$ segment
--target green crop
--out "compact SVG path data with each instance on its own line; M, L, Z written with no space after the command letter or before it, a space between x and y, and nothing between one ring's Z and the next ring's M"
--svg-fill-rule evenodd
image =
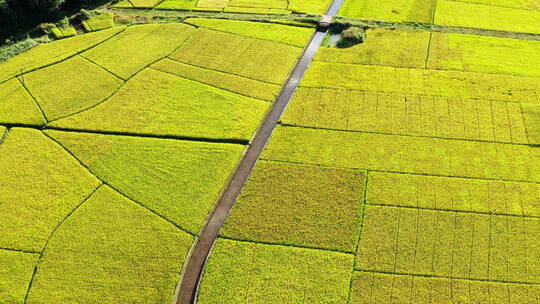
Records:
M44 118L38 106L31 96L28 93L17 79L13 79L0 84L0 123L9 124L43 125L45 122Z
M162 2L155 8L162 9L169 9L186 10L193 9L197 3L201 1L194 0L166 0Z
M91 18L87 20L82 23L86 30L89 31L96 31L106 29L111 27L114 26L113 15L112 13L104 13L102 14L94 15L90 17Z
M454 34L433 33L428 64L428 68L433 69L443 69L487 73L512 74L510 75L540 77L540 68L536 64L540 59L540 42L536 41L501 38L495 37Z
M300 48L271 41L252 38L203 28L199 28L194 37L185 44L177 51L170 56L171 58L185 63L251 78L272 83L279 84L283 83L287 77L293 65L303 50Z
M365 174L360 171L316 167L268 162L259 162L237 201L221 233L223 236L236 239L295 245L303 247L322 248L351 252L355 252L360 222L360 210L363 199Z
M129 81L112 97L105 102L93 108L76 115L53 122L51 125L55 127L101 131L123 132L154 135L164 135L205 138L239 140L246 141L250 140L269 106L268 102L235 94L196 82L148 68Z
M364 227L361 237L356 266L358 270L372 271L472 279L519 282L536 284L540 282L538 243L533 241L540 236L540 220L536 218L523 218L506 216L443 211L423 210L418 209L368 205L366 209Z
M520 104L514 103L474 99L401 94L381 93L350 90L321 89L317 88L301 87L297 91L282 120L283 124L321 128L394 134L502 142L513 143L528 143L525 124L522 117Z
M384 1L358 0L350 0L345 1L339 13L340 16L373 20L390 21L431 23L436 1L434 0L392 0Z
M326 14L327 10L331 3L331 1L327 0L289 0L288 10L294 12L298 12L310 14Z
M320 130L292 127L278 127L274 133L273 138L263 154L263 159L352 168L409 173L415 173L446 176L503 179L507 180L540 182L540 148L531 146L418 137L324 130Z
M204 272L198 296L198 303L226 303L230 304L243 303L333 303L346 304L347 300L353 264L353 256L348 254L318 250L275 245L268 245L219 239L214 247Z
M194 27L183 24L173 23L169 24L149 24L129 27L126 31L82 55L124 79L128 79L152 63L167 56L185 42L194 31Z
M59 303L164 303L171 302L181 269L194 238L149 211L117 193L106 185L98 190L62 224L49 242L39 266L26 303L30 304Z
M234 7L243 7L264 8L286 9L287 5L287 0L230 0L229 4L227 5Z
M540 105L536 104L522 104L522 111L527 131L528 140L531 144L540 145Z
M48 120L54 120L91 107L107 98L115 92L124 82L100 67L79 56L76 56L60 63L41 69L26 75L20 80L25 83L29 91L36 99L43 109L45 115Z
M120 27L94 33L91 33L40 45L7 61L0 63L0 81L6 80L22 72L26 72L44 66L56 63L92 47L111 37L124 29Z
M0 298L3 303L13 303L15 304L24 303L25 296L38 259L38 254L27 253L4 250L0 249Z
M281 87L278 85L260 81L244 77L222 72L186 64L174 60L164 59L150 66L152 68L161 71L174 74L184 78L200 82L235 93L268 101L274 101L279 92Z
M491 0L449 0L451 1L455 1L467 3L472 3L488 5L517 8L540 11L540 6L536 0L495 0L497 1Z
M477 4L443 0L438 0L435 15L435 23L441 25L479 28L495 30L520 32L535 33L540 33L540 11L527 10L511 8L494 5Z
M540 294L540 290L536 285L480 281L456 279L403 275L363 272L355 272L351 287L351 304L391 303L395 298L404 303L430 304L435 302L440 303L535 303L537 298Z
M540 78L455 71L433 70L361 65L315 62L311 66L302 81L302 86L315 87L352 89L376 92L397 93L419 95L435 95L440 96L470 98L529 103L540 103Z
M308 42L313 33L313 29L309 28L283 25L270 23L229 20L217 19L191 18L186 20L186 22L197 26L250 37L273 41L292 45L302 47Z
M430 36L430 32L387 30L385 29L374 29L366 32L366 38L363 43L347 48L332 48L324 47L319 49L313 61L359 64L385 65L401 67L409 67L424 68Z
M72 153L97 176L129 197L194 234L198 232L217 199L245 148L243 145L196 142L178 140L104 135L54 131L46 131L46 134L56 139Z
M0 248L5 248L38 252L42 250L56 226L74 209L101 183L85 169L63 149L39 131L30 129L12 128L0 147L0 182L3 186L0 192Z
M422 208L486 213L493 214L523 215L536 217L540 217L540 207L538 203L538 196L540 192L540 184L534 183L512 182L496 180L488 180L442 177L418 175L375 172L370 172L366 201L370 204L393 206L415 207Z

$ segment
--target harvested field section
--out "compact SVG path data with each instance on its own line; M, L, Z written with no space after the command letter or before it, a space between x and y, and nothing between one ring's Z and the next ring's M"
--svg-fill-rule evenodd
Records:
M522 216L540 217L540 184L502 181L442 177L376 172L370 172L366 202L370 204L425 208L432 209L477 212L489 214L504 214Z
M347 48L334 48L324 47L319 49L313 61L341 63L360 64L383 65L401 67L420 68L424 68L427 54L430 36L429 32L391 30L383 29L371 29L366 32L366 39L363 43Z
M355 272L352 284L351 299L351 304L386 303L415 303L419 304L444 303L494 303L517 304L535 304L540 296L539 285L466 280L429 277L362 272Z
M151 68L176 75L188 79L203 83L238 94L269 101L273 101L277 96L281 87L278 85L260 81L244 77L195 66L168 59L163 59L150 66Z
M0 297L3 303L24 303L25 296L33 274L35 266L37 263L39 255L37 254L19 252L4 250L0 249Z
M271 141L263 154L263 159L289 162L393 172L412 173L446 176L465 177L537 182L540 181L540 148L530 146L417 137L312 129L280 126L276 130Z
M196 18L188 18L185 22L196 26L235 34L292 45L299 47L303 47L309 40L315 29L311 28L259 22L253 22L233 20Z
M146 69L127 82L117 93L106 101L84 112L54 122L50 125L54 127L85 130L132 133L154 135L217 139L225 139L235 141L249 141L269 106L268 102L235 94L206 85L152 69Z
M95 188L101 183L59 146L37 130L13 128L9 132L0 147L0 183L2 187L0 194L0 248L40 252L54 230L66 216L90 195Z
M172 59L189 64L268 82L281 85L284 82L295 62L302 52L301 48L271 41L242 36L203 28L199 28L194 36L177 51L170 56Z
M439 69L502 74L537 77L540 77L540 68L537 64L540 60L540 41L535 41L483 36L457 34L433 33L430 46L429 58L427 67L431 69Z
M198 303L304 303L328 303L329 299L334 303L345 304L347 300L353 264L353 255L319 250L241 242L223 239L218 239L206 267L198 296Z
M505 31L533 33L540 33L540 11L535 11L488 5L442 0L438 0L434 23L440 25L466 27L487 29Z
M512 143L528 143L525 124L521 112L520 104L506 102L448 97L370 92L344 89L326 89L302 87L297 91L282 120L283 124L298 126L332 129L406 135Z
M466 213L368 205L365 212L364 228L361 235L356 267L360 270L468 279L489 280L504 282L540 283L539 261L540 253L539 245L530 241L540 237L540 219L509 216Z
M345 1L339 13L340 16L372 20L403 22L408 22L431 23L436 0L393 0L385 1L359 0L350 0Z
M245 148L241 145L210 143L162 139L77 133L71 132L47 131L47 134L60 142L95 174L103 180L137 202L194 234L198 233L208 213L213 206Z
M431 95L449 97L470 98L525 103L540 103L540 78L512 76L508 75L486 74L470 72L399 68L393 67L361 65L316 62L311 65L302 82L302 87L337 88L379 92L418 95Z
M0 82L13 77L23 72L27 72L34 69L59 62L96 45L102 42L116 34L122 31L125 27L116 27L111 29L55 41L38 46L10 59L10 60L0 63Z
M124 79L128 79L152 63L168 55L183 44L195 31L194 27L184 24L170 23L172 24L152 24L133 26L128 28L124 32L110 40L91 50L84 53L83 56L87 58Z
M364 192L365 172L359 171L327 168L269 162L259 162L237 201L221 232L223 236L235 239L292 245L303 247L330 249L354 253L356 249L361 214L360 210Z
M42 107L46 117L50 120L54 120L75 113L93 106L101 102L113 94L124 82L105 70L81 57L77 56L62 62L36 71L26 75L21 80Z
M43 303L44 300L51 303L166 303L172 301L176 282L194 237L179 230L171 224L105 186L99 189L78 209L60 227L51 240L46 249L38 269L26 303L31 304Z
M0 123L9 124L45 125L45 119L39 107L19 81L18 79L13 79L0 84Z

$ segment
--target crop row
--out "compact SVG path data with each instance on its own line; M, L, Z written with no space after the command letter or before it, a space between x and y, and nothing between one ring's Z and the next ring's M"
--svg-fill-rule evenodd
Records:
M263 159L291 162L373 170L446 176L540 182L540 149L531 146L442 139L354 132L349 132L280 126L276 130L270 143L263 154Z
M388 274L364 272L356 272L352 283L351 304L386 303L410 303L421 304L442 303L484 303L519 304L535 304L540 296L540 285L492 282L417 276Z
M517 282L540 283L540 244L536 241L540 235L540 219L495 215L487 215L393 207L368 205L365 212L364 228L361 235L356 267L361 270L461 278Z
M540 184L534 183L529 183L444 177L376 172L370 172L366 199L367 203L392 206L417 207L422 208L459 211L529 216L540 217Z
M536 104L540 103L540 78L466 72L456 71L434 70L363 65L343 64L316 62L311 65L302 82L302 86L326 88L338 88L412 95L434 95L450 97L482 99Z
M528 143L527 136L527 129L531 129L535 126L526 126L522 116L520 104L504 102L451 97L410 95L349 90L324 89L304 87L297 91L282 120L286 124L322 128L420 136L516 143Z

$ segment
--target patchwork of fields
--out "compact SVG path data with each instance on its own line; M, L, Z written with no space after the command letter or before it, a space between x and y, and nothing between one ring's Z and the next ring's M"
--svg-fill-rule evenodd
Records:
M526 36L484 32L479 35L465 34L458 27L540 34L540 2L533 0L413 0L397 1L345 0L339 14L346 17L402 23L421 23L448 26L443 32L412 26L366 28L365 41L348 48L320 47L276 126L244 186L234 185L236 176L266 125L284 94L281 89L298 84L291 72L300 59L310 57L304 50L316 29L273 21L247 21L190 17L179 22L110 27L112 13L87 21L90 33L43 44L0 64L0 232L0 303L175 303L190 261L201 259L205 262L196 295L196 303L325 303L348 304L389 303L471 303L537 304L540 298L540 41L522 39ZM221 13L269 14L325 13L331 0L127 0L116 3L115 8L199 11ZM242 187L220 231L208 257L195 255L212 219L228 213L214 207L234 186Z
M312 33L313 29L271 24L232 21L189 19L186 23L153 24L114 28L46 44L0 64L0 182L4 185L0 194L0 303L167 303L172 302L184 263L208 216L260 123Z
M323 14L327 9L331 2L330 0L123 0L114 6L118 8L153 8L167 10L184 10L195 11L218 12L235 13L258 14L281 14L302 13Z
M346 49L320 48L227 220L206 266L199 292L198 303L536 303L540 300L540 153L539 142L540 70L538 66L540 42L459 34L376 29L366 31L366 42Z
M439 25L465 27L516 32L540 33L540 4L534 0L509 1L505 0L394 0L386 1L358 0L346 0L340 12L340 16L355 18L395 22L408 22L431 23Z

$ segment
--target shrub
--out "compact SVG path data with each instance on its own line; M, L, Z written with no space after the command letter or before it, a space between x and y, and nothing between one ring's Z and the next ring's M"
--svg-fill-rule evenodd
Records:
M365 33L364 29L356 26L351 26L343 31L341 34L341 37L337 45L339 47L345 48L353 46L362 43L365 39Z

